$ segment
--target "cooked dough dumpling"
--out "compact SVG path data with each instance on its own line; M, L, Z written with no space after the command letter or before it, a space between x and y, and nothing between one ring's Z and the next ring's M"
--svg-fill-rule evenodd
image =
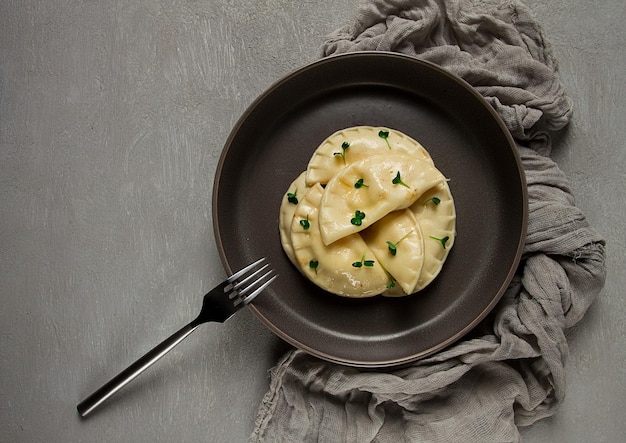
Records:
M426 161L432 164L432 160L428 152L420 143L408 136L398 131L382 127L358 126L337 131L322 142L309 161L306 180L309 186L318 183L326 184L340 170L349 164L374 155L397 153L404 153Z
M290 184L290 185L281 202L279 216L279 225L281 242L286 253L291 262L295 265L295 257L291 243L291 226L295 211L300 199L305 195L308 190L305 183L305 171Z
M447 182L442 182L423 194L410 208L421 228L424 239L424 262L419 280L416 285L414 291L418 291L424 288L438 275L442 268L450 250L454 243L456 232L455 228L456 222L456 213L453 199Z
M409 207L427 190L444 181L445 177L433 165L405 154L396 154L392 155L375 155L351 164L340 171L327 183L320 208L320 227L324 243L328 245L341 238L365 229L392 211Z
M363 238L374 254L376 258L401 288L404 292L397 295L404 295L413 293L421 273L424 260L424 242L421 229L415 218L412 211L406 210L391 212L369 228L361 232Z
M353 297L367 297L377 295L384 291L389 282L389 278L359 234L349 235L328 246L323 243L319 228L319 207L324 190L320 184L315 184L300 200L295 211L291 228L291 240L297 264L303 274L322 289L342 296ZM307 220L308 228L303 227L299 220Z
M347 297L402 296L420 291L430 284L440 272L455 241L456 229L456 215L454 203L446 178L435 166L428 152L416 141L398 131L381 127L359 126L335 132L316 149L305 171L296 178L285 192L280 205L279 226L281 243L288 258L303 275L325 291Z

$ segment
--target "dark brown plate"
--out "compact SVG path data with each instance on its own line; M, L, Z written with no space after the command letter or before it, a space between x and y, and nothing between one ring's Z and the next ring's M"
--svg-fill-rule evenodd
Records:
M289 343L321 358L353 366L382 367L406 363L434 353L461 338L483 319L499 300L512 278L520 260L527 225L527 197L524 177L513 140L499 117L481 96L465 82L432 64L398 54L378 52L361 52L326 58L300 69L277 82L256 100L240 119L228 139L219 163L213 191L213 223L220 255L227 271L231 272L259 257L267 256L280 276L249 308L269 328ZM402 131L419 141L429 150L438 168L449 178L457 213L457 235L454 246L438 278L422 292L401 298L346 299L324 292L305 279L291 264L282 250L278 228L279 207L289 185L306 167L313 152L324 139L338 129L360 125L383 126Z

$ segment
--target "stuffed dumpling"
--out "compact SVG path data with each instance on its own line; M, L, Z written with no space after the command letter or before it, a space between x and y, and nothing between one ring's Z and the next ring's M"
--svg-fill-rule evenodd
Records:
M393 279L392 286L399 285L403 292L398 295L404 295L413 293L421 274L424 261L424 241L421 228L411 210L406 210L395 211L388 214L376 223L361 233L363 238L374 254L377 259Z
M454 244L456 233L456 212L453 198L447 182L442 182L425 193L409 208L414 215L421 228L424 239L424 262L422 270L414 291L418 291L424 288L435 279L440 272L448 255Z
M320 227L324 243L329 244L347 235L358 232L370 226L392 211L407 208L412 204L427 190L446 180L443 174L430 164L407 155L396 154L394 155L375 155L351 164L335 175L326 186L320 209Z
M292 223L291 232L291 241L297 265L302 273L311 281L326 291L339 295L349 297L367 297L377 295L384 291L389 283L389 278L380 264L376 261L373 253L359 234L349 235L330 245L324 245L319 228L319 207L324 191L320 184L315 184L300 201L296 209ZM308 221L304 225L300 223L301 219Z
M297 206L308 190L305 180L305 172L303 172L291 183L281 202L279 216L279 227L281 243L286 254L292 263L295 265L295 257L291 243L291 226Z
M351 163L376 155L403 153L428 162L432 164L432 160L426 149L417 141L399 131L383 127L361 126L356 126L337 131L323 141L313 154L308 164L306 175L307 186L316 183L326 184L339 171Z

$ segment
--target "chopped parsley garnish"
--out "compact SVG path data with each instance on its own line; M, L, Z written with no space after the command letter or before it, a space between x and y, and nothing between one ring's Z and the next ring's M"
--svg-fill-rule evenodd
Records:
M391 149L391 147L388 140L389 132L390 131L385 131L381 130L380 132L379 130L378 136L382 138L386 141L388 148Z
M433 204L435 205L439 205L441 201L438 197L434 196L424 201L424 205L432 201Z
M395 242L387 241L386 244L388 245L388 249L392 256L395 256L397 253L397 248L400 243L414 231L412 230L406 234L399 240L394 243Z
M351 220L351 224L355 225L356 226L361 226L362 224L362 222L365 217L365 213L361 211L357 210L357 212L356 210L354 216Z
M398 171L395 177L392 181L393 184L399 184L408 188L410 188L410 186L406 184L406 183L402 181L400 171Z
M287 193L287 199L290 203L294 204L298 204L297 193L297 189L292 193Z
M362 178L360 178L355 182L354 187L354 188L358 189L362 187L369 187L368 185L364 183L364 179Z
M432 239L440 242L441 243L443 248L446 249L446 244L449 239L449 236L446 236L442 238L438 238L433 236L428 236Z
M341 146L342 151L340 152L334 152L333 155L341 157L345 165L346 161L345 156L346 151L350 146L349 142L345 141L344 141Z
M310 260L309 265L309 267L315 271L317 274L317 270L319 263L319 261L317 260Z
M307 219L301 219L299 222L299 223L302 227L304 230L308 230L310 228L310 224L308 214L306 218Z
M364 266L367 267L373 267L375 263L375 261L373 260L365 260L365 256L363 255L361 258L361 260L356 262L352 263L352 266L356 268L360 268Z

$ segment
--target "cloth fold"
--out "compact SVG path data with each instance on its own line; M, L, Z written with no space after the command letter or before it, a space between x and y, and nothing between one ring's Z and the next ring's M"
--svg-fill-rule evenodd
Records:
M550 158L550 133L564 127L572 118L572 104L559 78L557 64L545 40L542 29L522 3L510 0L372 0L361 3L353 22L328 36L323 48L324 55L361 50L396 51L435 63L471 83L497 111L515 138L527 181L529 200L529 226L520 270L495 309L469 336L441 352L404 367L381 371L357 369L325 362L296 349L287 353L271 371L270 387L261 404L251 441L260 442L499 442L520 442L519 426L526 426L555 413L565 397L564 365L568 352L566 330L580 321L603 287L605 278L605 240L589 226L583 213L576 206L566 176Z

